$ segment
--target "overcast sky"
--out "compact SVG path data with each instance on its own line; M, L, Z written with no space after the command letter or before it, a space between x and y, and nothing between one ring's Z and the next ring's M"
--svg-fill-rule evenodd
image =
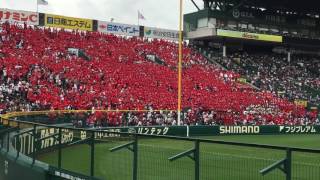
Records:
M39 6L39 12L49 13L68 16L79 17L99 20L110 21L111 18L114 18L114 22L117 22L131 24L138 24L138 9L147 20L140 20L140 25L156 27L161 28L178 29L179 7L179 0L48 0L48 6ZM0 7L3 8L32 11L36 11L37 7L37 0L0 0ZM184 13L194 12L196 9L190 0L184 0ZM199 6L202 6L202 0L195 0Z

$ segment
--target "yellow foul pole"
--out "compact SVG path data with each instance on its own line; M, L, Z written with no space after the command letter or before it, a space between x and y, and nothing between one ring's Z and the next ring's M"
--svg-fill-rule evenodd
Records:
M178 107L177 111L178 119L178 125L181 125L181 111L182 93L182 87L181 89L182 83L182 47L183 49L182 40L182 36L183 36L182 32L182 28L183 12L183 0L180 0L179 17L179 53L178 70Z

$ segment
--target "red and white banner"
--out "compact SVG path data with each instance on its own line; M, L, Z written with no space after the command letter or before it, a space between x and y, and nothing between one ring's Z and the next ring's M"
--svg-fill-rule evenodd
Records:
M0 8L0 22L2 23L8 21L8 22L13 24L16 23L21 24L25 23L29 25L39 25L39 17L38 13L25 11L14 10L8 9L4 9Z
M109 22L102 21L98 21L98 31L101 32L113 34L129 36L138 36L140 35L139 26L135 25L124 24Z

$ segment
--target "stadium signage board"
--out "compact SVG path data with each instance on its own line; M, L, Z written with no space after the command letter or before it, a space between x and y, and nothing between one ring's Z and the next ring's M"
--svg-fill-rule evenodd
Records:
M144 27L144 37L151 38L163 39L167 39L177 41L179 38L179 32L174 30L162 29L155 28L149 27Z
M121 135L122 134L117 134L118 132L129 133L134 133L150 135L168 135L170 128L171 127L127 127L125 128L110 128L97 132L95 132L95 138L100 139L102 139L112 137L120 137ZM83 139L87 138L85 130L82 132L81 133L81 139ZM178 132L177 134L179 134Z
M279 131L280 133L291 134L296 134L313 133L317 133L317 128L316 130L315 126L279 126Z
M119 137L122 135L116 133L118 132L124 132L120 130L122 129L107 129L109 130L104 130L100 132L95 132L95 138L100 139L102 139L110 137ZM87 138L86 136L84 139ZM83 137L80 138L83 139ZM114 131L115 133L113 133Z
M239 17L244 18L255 18L254 14L252 13L254 12L246 11L240 11L240 10L236 8L237 9L234 9L232 14L234 18L241 18Z
M12 24L22 24L26 23L28 25L39 25L39 17L38 13L32 12L15 10L5 9L0 8L0 21L1 23L8 22Z
M260 132L260 127L258 126L220 126L219 129L219 134L259 134Z
M59 142L58 135L55 135L59 133L59 129L55 128L44 128L37 130L36 137L43 139L37 143L37 148L38 150L42 150L48 148L53 147L59 144ZM21 136L20 137L20 141L21 145L20 150L23 154L29 154L33 152L34 151L32 143L33 143L34 138L31 134L27 133L26 133ZM61 143L63 144L67 144L72 142L77 138L74 138L74 131L71 131L67 129L62 129L62 136ZM52 136L54 135L56 137L49 137Z
M31 134L26 133L20 136L20 142L22 145L20 148L20 152L24 154L29 154L33 152L33 148L32 143L34 138L33 137Z
M135 25L123 24L118 23L114 23L102 21L98 21L98 31L100 32L114 34L118 35L131 36L139 36L140 34L139 26Z
M218 29L217 31L217 35L219 36L235 38L245 39L261 41L278 42L280 43L283 42L283 38L282 36L272 35L262 34L252 33L236 31L226 30Z
M61 179L78 180L89 180L87 179L95 180L96 178L85 176L87 175L83 175L76 172L74 172L67 170L59 168L57 168L53 166L49 166L49 174L54 176L53 180L54 179Z
M298 106L307 107L308 105L308 101L304 100L301 100L297 99L293 101L295 102L294 103Z
M54 173L54 174L56 177L60 177L64 179L77 180L86 180L86 178L79 177L69 174L65 172L63 172L60 170L61 171L56 170Z
M168 131L169 131L169 127L149 127L151 128L147 127L141 127L137 128L137 133L140 134L156 135L167 135Z
M93 29L93 21L89 19L77 18L70 17L57 15L47 14L45 14L45 26L50 27L61 28L77 30L90 31L94 30Z
M50 137L52 138L46 138L48 139L41 140L41 144L40 149L43 149L51 147L59 144L59 142L58 138ZM62 129L62 138L61 140L62 144L70 143L73 141L74 137L74 136L73 132L66 129ZM40 138L43 138L48 137L57 133L58 133L58 129L52 128L47 128L49 129L44 129L40 130Z
M122 132L121 129L114 129L113 128L109 129L100 131L94 132L94 135L95 139L102 139L112 137L120 137L120 134L116 134L119 132ZM80 134L78 131L75 136L78 138L80 138L80 140L84 140L91 137L90 132L84 131L80 131ZM112 133L115 132L117 133Z

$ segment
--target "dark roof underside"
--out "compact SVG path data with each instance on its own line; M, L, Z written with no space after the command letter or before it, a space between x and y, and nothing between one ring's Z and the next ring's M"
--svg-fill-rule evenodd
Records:
M206 1L210 1L227 2L235 4L238 4L242 2L243 5L249 5L267 8L267 9L286 10L291 10L303 13L315 13L319 14L320 12L320 0L203 0Z

